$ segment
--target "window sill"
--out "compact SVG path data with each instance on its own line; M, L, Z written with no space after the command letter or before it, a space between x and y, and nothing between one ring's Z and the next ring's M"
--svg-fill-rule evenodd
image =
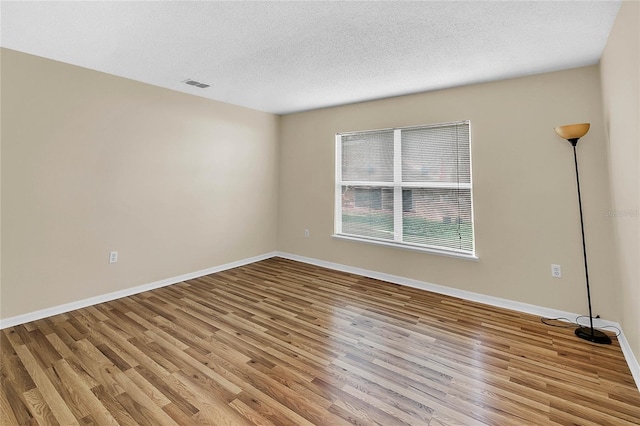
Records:
M376 245L401 249L426 253L474 261L478 261L480 259L476 256L477 255L439 249L416 246L403 243L398 243L390 241L378 240L362 238L348 235L332 234L332 238L349 241Z

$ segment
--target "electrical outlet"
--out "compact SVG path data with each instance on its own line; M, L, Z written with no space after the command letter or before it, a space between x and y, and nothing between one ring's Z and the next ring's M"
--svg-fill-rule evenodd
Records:
M557 278L561 278L562 275L561 270L561 266L556 264L552 264L551 267L551 273L552 277Z
M118 252L116 251L111 251L109 255L109 263L116 263L118 260Z
M305 238L309 238L310 236L310 234L309 229L305 229L304 232L304 236Z

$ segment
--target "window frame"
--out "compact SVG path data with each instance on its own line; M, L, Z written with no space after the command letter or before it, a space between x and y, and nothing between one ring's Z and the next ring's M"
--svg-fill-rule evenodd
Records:
M478 260L475 248L475 233L473 193L473 180L471 152L471 123L469 119L460 121L422 125L336 133L335 138L335 178L334 231L333 238L364 243L431 253L441 255L473 260ZM403 241L403 212L406 212L403 193L404 190L423 189L441 189L468 190L470 198L470 217L472 237L472 251ZM402 158L401 131L414 130L452 126L466 124L469 129L469 183L457 182L430 182L426 181L416 182L402 180ZM394 136L393 159L393 182L357 181L342 181L343 162L342 153L342 136L361 135L368 133L382 132L393 131ZM383 188L390 188L393 192L393 239L387 239L343 233L342 227L343 209L343 189L346 186L361 188L379 189L382 193Z

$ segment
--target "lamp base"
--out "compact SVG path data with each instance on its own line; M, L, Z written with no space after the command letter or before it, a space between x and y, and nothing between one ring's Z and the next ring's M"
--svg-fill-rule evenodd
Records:
M587 327L579 327L575 329L575 335L582 339L590 341L594 343L603 344L611 344L612 342L610 337L604 333L598 330Z

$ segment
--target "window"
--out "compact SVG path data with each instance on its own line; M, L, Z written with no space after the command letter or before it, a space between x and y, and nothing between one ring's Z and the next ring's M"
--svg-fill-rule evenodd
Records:
M335 235L340 237L474 257L474 244L470 148L470 122L460 122L423 126L336 134L336 172Z

